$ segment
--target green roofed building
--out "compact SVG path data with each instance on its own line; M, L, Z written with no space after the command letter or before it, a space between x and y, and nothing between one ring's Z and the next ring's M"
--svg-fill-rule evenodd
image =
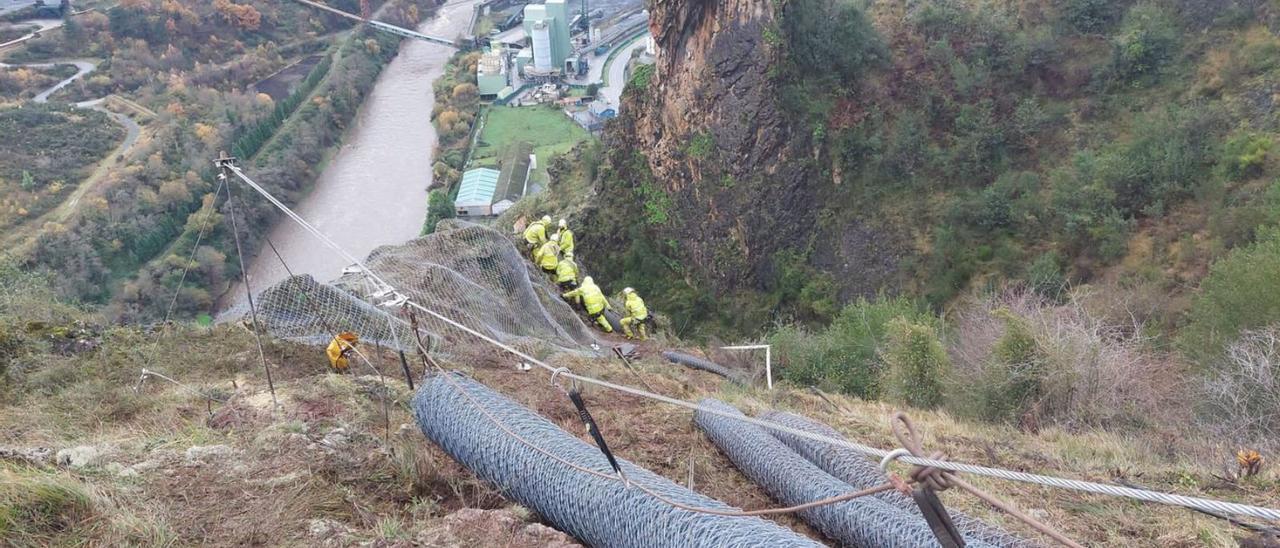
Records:
M476 168L466 171L463 175L455 201L455 209L459 217L487 216L492 214L492 204L500 173L497 169L485 168Z

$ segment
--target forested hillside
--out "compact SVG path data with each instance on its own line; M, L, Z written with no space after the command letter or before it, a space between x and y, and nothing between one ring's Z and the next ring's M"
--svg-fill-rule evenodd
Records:
M314 177L328 147L336 144L383 66L397 51L399 38L352 28L350 21L291 2L264 1L230 2L127 0L116 6L68 19L66 26L9 53L6 61L19 63L72 58L101 60L96 71L54 95L52 101L78 101L116 94L157 114L146 123L142 137L66 223L41 226L27 256L29 266L58 272L59 289L67 296L112 305L113 314L126 319L161 316L169 300L157 297L177 286L178 272L191 261L191 276L177 304L181 312L205 312L237 269L232 258L230 231L214 222L194 255L190 252L215 188L211 161L220 150L232 151L253 167L260 181L288 200L298 197ZM309 74L290 93L279 97L252 91L255 84L298 61L310 64ZM394 0L379 16L388 22L411 25L435 9L432 0ZM242 205L251 227L264 227L271 215L263 205L248 200ZM359 13L357 1L333 2L334 7Z
M1274 3L1248 0L1044 1L928 0L908 3L826 0L814 2L654 3L651 26L661 51L654 69L636 71L620 118L606 130L606 159L594 166L596 193L585 214L584 261L610 283L637 287L686 335L766 336L780 348L784 375L798 383L815 384L868 398L883 398L1037 428L1043 423L1178 431L1194 422L1231 440L1266 441L1277 431L1271 345L1280 317L1280 231L1280 185L1274 151L1280 71L1280 13Z
M1230 249L1253 241L1259 226L1274 223L1273 166L1268 157L1276 124L1272 97L1280 46L1272 31L1276 9L1267 2L1204 1L1130 2L1002 2L933 0L914 3L875 3L864 9L855 2L780 3L717 31L697 26L731 7L696 7L681 3L655 10L655 22L669 54L631 99L636 105L612 133L619 144L650 139L657 153L634 159L624 147L614 147L615 178L603 179L604 188L632 189L647 209L664 215L631 217L627 224L666 234L656 242L684 241L652 251L700 274L689 279L724 299L750 291L766 312L788 311L808 320L828 319L854 296L904 290L941 307L970 287L1023 279L1048 284L1114 281L1174 294L1158 311L1171 326L1185 309L1187 289L1207 273L1209 264ZM750 212L738 227L689 242L695 228L710 229L723 205L727 214ZM703 94L683 91L705 77L713 88L728 77L725 90ZM705 63L684 61L695 47L709 53ZM639 181L647 171L658 179L652 189Z

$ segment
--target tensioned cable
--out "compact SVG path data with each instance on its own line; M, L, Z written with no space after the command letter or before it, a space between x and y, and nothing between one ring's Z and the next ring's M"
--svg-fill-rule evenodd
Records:
M209 207L206 212L196 239L193 246L187 262L184 266L183 271L173 296L167 308L163 323L167 324L171 317L180 293L182 289L193 261L208 227L209 221L216 206L217 198L221 193L222 189L226 182L224 179L219 179L219 183L214 193Z
M931 467L1026 483L1192 508L1205 509L1232 514L1245 515L1280 522L1280 510L1244 504L1228 502L1028 473L942 460L895 454L896 460L919 466ZM845 448L870 456L881 459L893 452L797 429L753 417L732 414L700 406L694 403L639 389L573 373L564 368L556 368L514 348L412 301L404 303L467 333L547 370L586 383L694 410L748 423L803 438ZM232 172L306 230L349 261L363 270L386 289L396 290L362 262L350 254L247 176L238 167L230 166Z

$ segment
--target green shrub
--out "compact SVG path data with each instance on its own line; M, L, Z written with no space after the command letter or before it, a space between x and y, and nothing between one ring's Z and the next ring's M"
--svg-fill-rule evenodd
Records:
M1028 267L1026 273L1026 281L1029 288L1041 296L1054 301L1060 300L1067 286L1067 280L1062 270L1064 261L1062 257L1055 251L1049 251L1037 257Z
M1246 247L1236 249L1211 266L1209 275L1201 283L1200 292L1193 303L1188 324L1179 335L1179 344L1187 354L1201 364L1206 364L1220 354L1226 343L1236 339L1242 331L1261 328L1280 321L1280 243L1280 229L1270 228L1261 232L1257 242Z
M796 250L788 249L777 253L773 258L775 277L771 293L779 305L790 308L801 322L829 322L839 311L839 305L837 301L838 289L834 279L827 273L819 271L808 264L808 258Z
M429 195L428 214L424 224L422 234L430 234L434 232L439 222L443 220L455 218L456 214L455 205L454 201L449 197L448 193L440 189L436 189L431 191Z
M801 74L831 74L846 81L856 80L867 66L874 64L884 57L884 47L877 33L856 3L842 0L810 0L785 3L782 15L782 27L786 40L789 60Z
M823 330L811 331L799 326L783 327L768 337L783 364L782 377L792 382L805 385L815 385L866 399L878 399L883 393L883 374L886 367L879 352L886 341L890 322L901 318L917 324L934 325L938 320L906 298L882 298L872 301L861 299L845 307L832 323Z
M1015 421L1036 404L1042 395L1042 383L1047 372L1045 353L1040 347L1033 332L1024 320L1006 310L999 310L998 314L1004 322L1005 330L993 349L992 362L985 370L979 392L981 403L981 413L985 419L1000 422Z
M1178 51L1180 39L1179 31L1170 17L1158 5L1147 3L1134 5L1125 16L1120 31L1114 40L1115 50L1114 64L1118 74L1131 81L1151 80L1157 77L1166 64L1170 62Z
M716 150L716 144L714 138L708 133L696 133L689 141L686 148L686 153L695 158L703 159L707 157Z
M1223 146L1222 156L1219 162L1218 167L1220 174L1230 180L1239 180L1258 175L1266 160L1267 154L1273 143L1270 137L1253 133L1242 133L1234 136L1227 140Z
M635 68L631 78L626 86L627 90L633 93L641 91L647 90L654 72L654 65L640 65Z
M1102 33L1114 25L1119 16L1120 3L1113 0L1066 0L1062 5L1062 12L1065 19L1070 26L1079 33Z
M888 386L890 394L897 400L913 407L931 409L941 404L943 399L943 382L950 369L950 361L933 327L900 318L891 321L888 329L889 335L883 357L888 369Z

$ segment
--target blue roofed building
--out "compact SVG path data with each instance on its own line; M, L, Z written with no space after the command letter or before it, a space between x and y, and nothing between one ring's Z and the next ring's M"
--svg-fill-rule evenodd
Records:
M500 174L499 170L488 168L477 168L466 171L463 175L455 201L455 209L458 217L466 217L487 216L493 214L492 205Z

